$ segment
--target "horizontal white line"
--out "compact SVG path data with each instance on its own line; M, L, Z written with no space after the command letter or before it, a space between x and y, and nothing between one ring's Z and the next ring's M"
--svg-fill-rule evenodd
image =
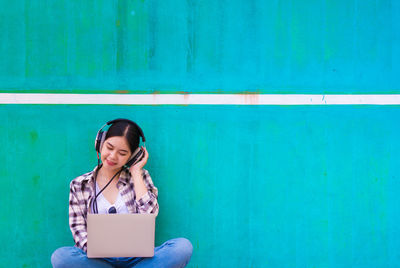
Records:
M35 94L17 93L0 93L0 104L110 104L133 105L400 105L400 94L359 95L355 94L343 95L339 95L329 94L325 95L317 94L47 94L39 93Z

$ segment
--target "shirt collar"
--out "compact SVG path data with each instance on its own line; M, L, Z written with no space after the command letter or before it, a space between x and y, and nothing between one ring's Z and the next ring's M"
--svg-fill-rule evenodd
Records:
M124 171L123 169L119 177L119 181L120 181L124 184L125 184L129 183L130 179L130 173L128 169L124 169Z

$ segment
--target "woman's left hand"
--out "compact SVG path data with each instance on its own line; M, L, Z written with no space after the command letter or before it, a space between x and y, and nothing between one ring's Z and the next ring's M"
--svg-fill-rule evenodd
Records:
M148 160L149 155L145 147L142 146L141 148L143 152L143 155L140 161L137 162L129 168L130 172L132 173L141 172L142 168L144 167Z

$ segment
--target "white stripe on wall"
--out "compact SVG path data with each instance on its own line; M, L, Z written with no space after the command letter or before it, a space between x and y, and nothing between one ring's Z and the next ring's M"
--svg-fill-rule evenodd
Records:
M302 94L46 94L0 93L0 104L111 104L134 105L400 105L400 94L362 95L330 95Z

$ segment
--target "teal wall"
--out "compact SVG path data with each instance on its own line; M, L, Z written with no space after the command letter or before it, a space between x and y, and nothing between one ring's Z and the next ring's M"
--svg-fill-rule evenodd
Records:
M0 192L2 241L7 241L0 254L3 267L45 267L54 248L74 243L68 226L67 208L69 184L71 179L93 168L96 163L93 141L97 130L107 119L120 116L138 119L145 133L150 157L147 167L160 191L159 200L161 209L157 222L156 244L173 237L184 236L190 239L194 246L194 253L190 267L396 267L400 265L400 230L399 226L400 180L398 169L400 162L399 124L394 123L400 116L398 107L386 106L382 107L316 106L308 107L280 106L144 106L0 105L0 117L4 118L0 131L7 142L3 144L0 156L2 184Z
M159 191L160 213L157 219L156 244L180 235L189 238L195 247L190 267L287 267L368 268L400 266L400 181L398 169L400 159L399 106L217 106L31 105L0 105L0 134L3 141L0 151L0 205L0 241L4 242L0 255L0 267L50 267L50 255L58 247L73 244L67 218L69 181L92 169L97 162L93 146L96 131L108 120L123 116L137 121L144 130L150 155L147 167ZM0 1L0 92L43 93L258 93L372 93L377 94L400 93L400 1L311 1L266 1L256 0L238 1L157 1L153 0L99 1Z
M116 0L80 1L72 0L10 1L0 0L0 92L128 92L132 93L163 92L183 92L209 93L218 92L299 93L400 93L400 88L397 76L400 71L400 2L395 0L321 0L276 0L272 1L252 0L213 1L175 0L166 1L148 0Z

